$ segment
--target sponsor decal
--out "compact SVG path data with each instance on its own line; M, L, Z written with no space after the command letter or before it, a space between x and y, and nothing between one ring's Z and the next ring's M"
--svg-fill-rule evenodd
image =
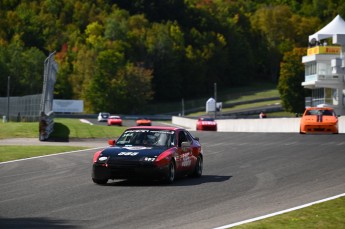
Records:
M191 159L189 155L189 153L185 153L181 155L182 161L181 166L184 167L189 167L191 164Z
M120 156L135 156L139 154L139 152L121 152L117 155Z
M141 150L148 149L152 149L152 147L138 146L124 146L126 147L122 147L129 150Z

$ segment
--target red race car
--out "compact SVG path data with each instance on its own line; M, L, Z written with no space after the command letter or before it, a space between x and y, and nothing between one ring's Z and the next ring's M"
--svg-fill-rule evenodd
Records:
M197 120L196 129L197 130L210 130L217 131L217 125L216 121L212 118L208 117L201 117Z
M108 140L110 147L95 153L93 160L92 179L95 184L106 184L109 179L130 179L149 178L155 180L160 180L166 183L173 183L177 176L189 175L195 177L199 177L202 175L203 163L203 156L201 146L198 138L193 137L188 131L182 128L157 126L147 126L143 127L133 127L126 129L122 135L116 140Z
M120 116L110 116L107 120L107 122L108 126L115 125L122 126L122 120Z
M136 120L136 125L139 126L150 126L152 125L151 120L150 120L146 118L141 118Z

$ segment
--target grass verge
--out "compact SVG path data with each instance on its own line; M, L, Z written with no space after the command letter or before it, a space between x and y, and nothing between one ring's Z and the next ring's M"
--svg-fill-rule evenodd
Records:
M335 229L333 228L341 229L345 229L345 197L341 197L333 200L313 205L312 206L294 211L277 216L246 224L234 227L234 228L239 229L277 229L275 228L284 229L288 229L292 228L297 229Z
M0 147L0 162L2 162L21 159L39 156L41 156L58 153L85 149L88 147L70 146L13 146L5 145Z
M117 137L122 133L125 127L91 125L86 123L83 123L78 119L55 118L54 131L51 135L51 138L56 139L60 139L68 141L68 139L75 138L84 138L88 139L103 138L109 139ZM8 145L2 145L0 148L0 162L2 162L32 157L58 153L77 150L85 149L88 147L76 146L27 146L18 145L14 146ZM38 122L8 122L6 123L0 123L0 139L13 138L38 138Z
M124 131L125 127L111 126L113 127L106 126L92 125L82 122L78 119L58 118L54 118L54 132L50 135L52 139L53 138L61 138L65 139L74 138L113 138L118 136ZM38 138L38 122L9 122L5 123L0 123L0 139L9 138Z

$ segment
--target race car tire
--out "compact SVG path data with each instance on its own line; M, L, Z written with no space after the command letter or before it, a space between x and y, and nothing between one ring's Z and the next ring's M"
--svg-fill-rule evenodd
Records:
M105 184L108 182L108 179L98 179L92 178L93 182L97 184L102 184L100 185Z
M170 160L169 166L168 173L167 173L165 178L164 181L165 183L170 184L174 182L176 173L175 164L173 160L171 162Z
M190 175L193 177L200 177L202 175L203 165L203 160L201 156L198 156L195 168L192 174Z

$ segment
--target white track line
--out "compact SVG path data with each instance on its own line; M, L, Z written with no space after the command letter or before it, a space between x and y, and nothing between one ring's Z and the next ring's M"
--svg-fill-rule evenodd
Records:
M342 197L344 197L345 195L345 193L334 196L306 204L295 207L288 209L280 211L266 215L250 219L249 219L235 223L230 224L215 228L213 229L224 229L233 227L244 224L260 220L274 216L282 214L293 211L311 206L315 204L321 203L324 202Z
M34 159L47 157L59 155L74 153L84 151L91 150L95 150L100 149L105 147L96 147L98 148L93 148L80 150L72 151L65 152L52 154L39 156L34 157L26 158L15 160L10 161L0 162L0 165L10 163L16 162L29 160Z

